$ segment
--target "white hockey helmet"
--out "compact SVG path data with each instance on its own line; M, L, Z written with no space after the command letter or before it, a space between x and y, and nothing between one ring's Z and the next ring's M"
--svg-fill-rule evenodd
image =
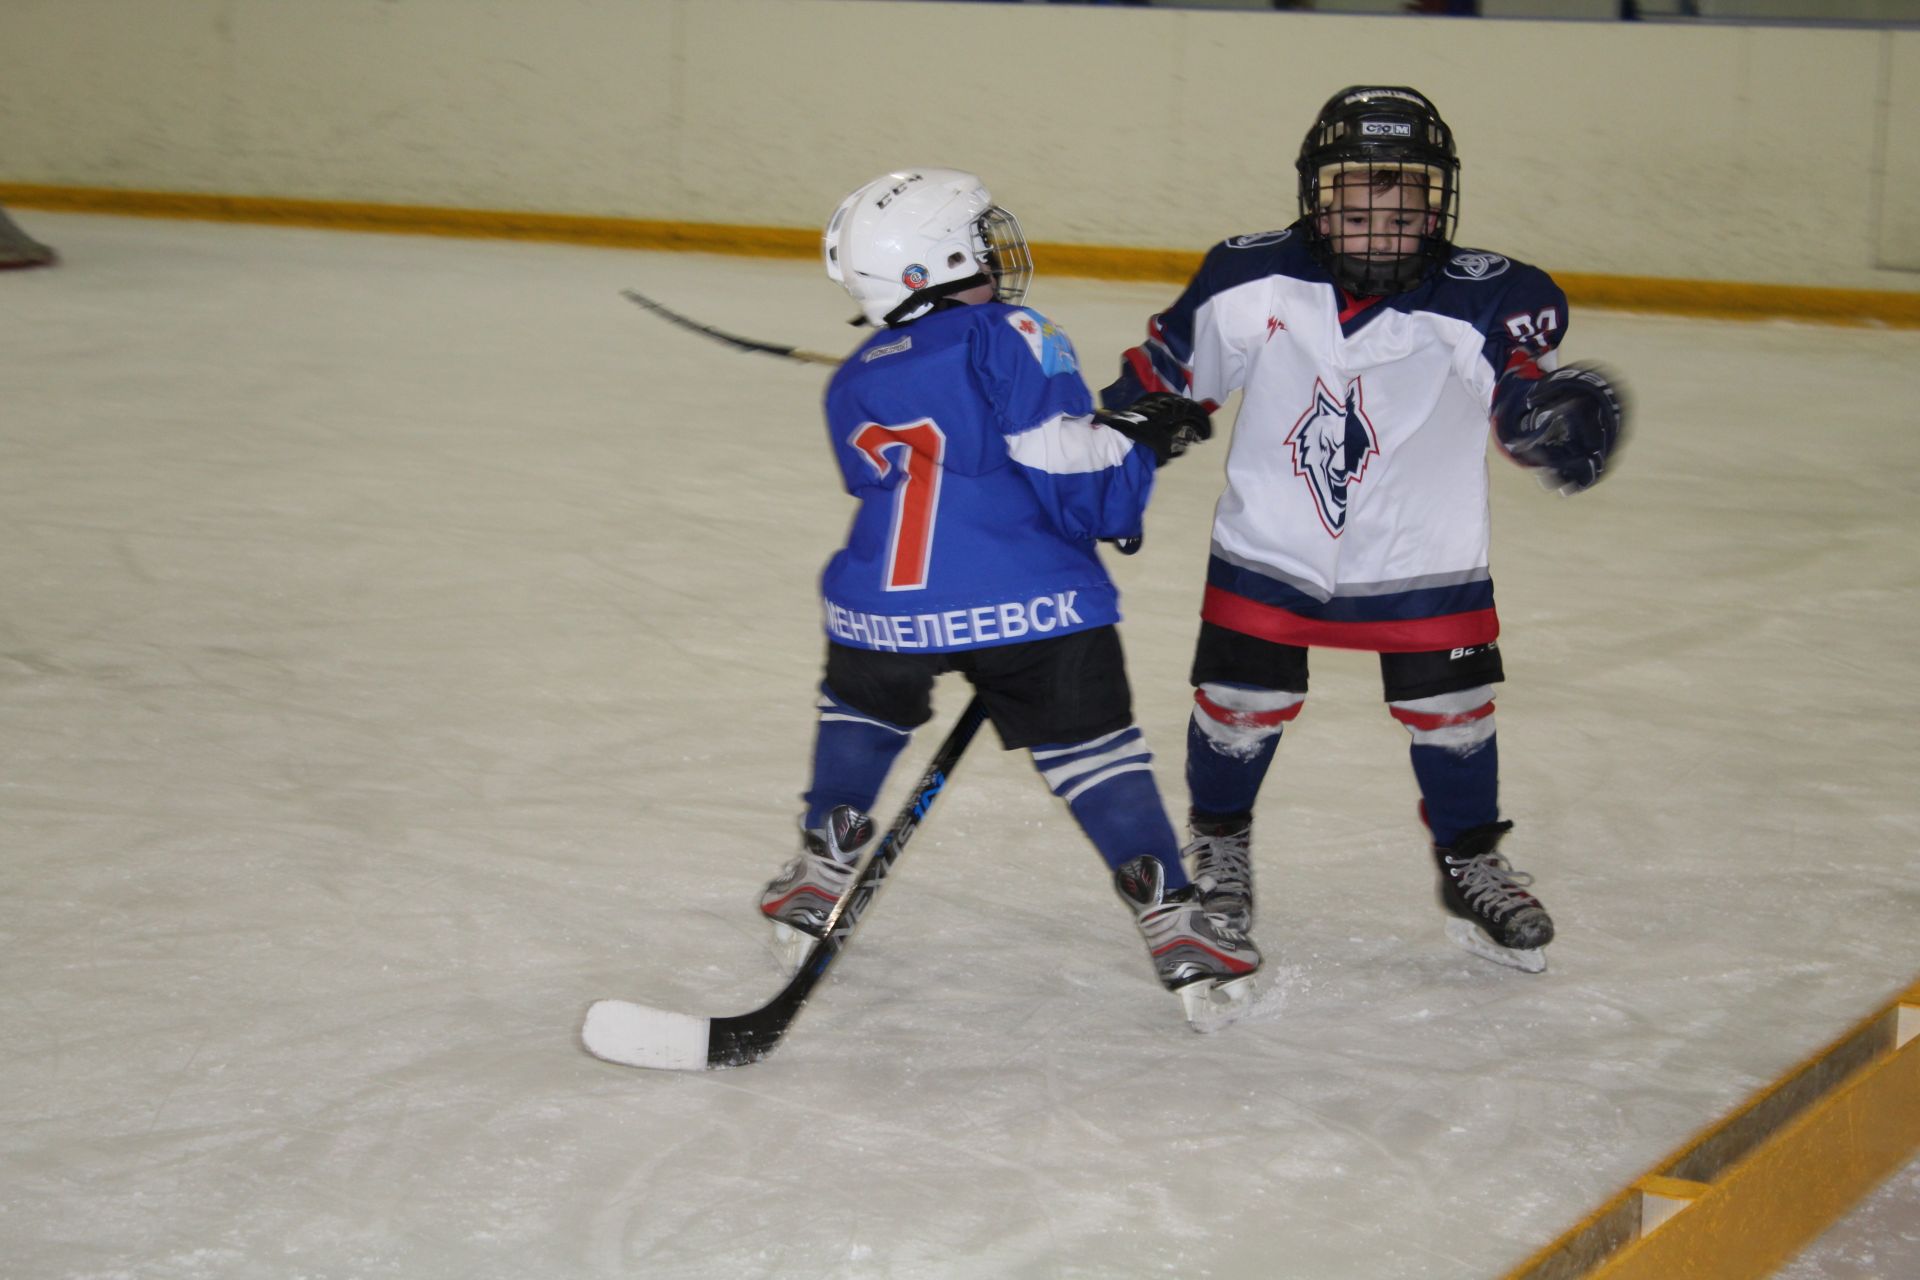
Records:
M843 200L825 229L823 248L828 276L847 290L874 326L897 324L929 311L940 299L990 281L998 300L1016 304L1024 297L1032 275L1032 256L1014 215L993 204L991 194L976 175L952 169L926 168L891 172L862 186Z

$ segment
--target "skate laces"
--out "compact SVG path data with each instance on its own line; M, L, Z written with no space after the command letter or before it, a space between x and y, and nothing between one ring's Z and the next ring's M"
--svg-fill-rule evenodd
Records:
M1514 869L1503 855L1490 852L1458 860L1450 854L1443 855L1443 859L1466 901L1476 910L1491 915L1502 916L1522 907L1539 905L1524 889L1535 881L1531 874Z
M1236 831L1197 833L1187 848L1193 859L1194 879L1201 887L1203 893L1249 896L1252 876L1249 828L1242 828Z

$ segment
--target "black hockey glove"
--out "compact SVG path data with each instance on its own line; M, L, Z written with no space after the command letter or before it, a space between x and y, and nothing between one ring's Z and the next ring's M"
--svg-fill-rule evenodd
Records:
M1160 466L1182 455L1191 444L1210 439L1212 428L1209 411L1199 403L1168 392L1149 393L1122 410L1098 410L1092 415L1095 421L1120 432L1150 451Z
M1529 383L1509 374L1496 398L1495 428L1502 446L1518 463L1541 470L1543 484L1565 495L1584 491L1601 481L1610 460L1624 440L1626 412L1619 384L1592 365L1571 365Z

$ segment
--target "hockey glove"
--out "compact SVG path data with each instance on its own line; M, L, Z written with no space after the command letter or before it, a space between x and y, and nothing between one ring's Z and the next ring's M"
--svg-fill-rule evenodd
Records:
M1567 496L1597 485L1624 438L1626 413L1619 384L1592 365L1571 365L1531 382L1509 374L1496 397L1495 430L1502 447L1517 463L1540 471L1543 484Z
M1191 444L1209 439L1213 433L1209 410L1197 402L1166 392L1146 394L1125 409L1096 411L1092 416L1095 421L1118 431L1151 452L1159 466L1182 455Z

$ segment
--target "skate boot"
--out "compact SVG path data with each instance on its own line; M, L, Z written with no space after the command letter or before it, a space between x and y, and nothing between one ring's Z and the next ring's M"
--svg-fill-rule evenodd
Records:
M1253 999L1252 978L1260 964L1260 955L1251 940L1230 925L1224 916L1205 910L1195 885L1168 894L1164 888L1165 868L1151 855L1138 856L1115 871L1115 885L1121 897L1136 913L1137 922L1163 985L1180 995L1187 1018L1196 1031L1211 1032L1244 1014Z
M1198 889L1206 910L1224 916L1230 925L1240 933L1249 933L1253 920L1252 871L1250 849L1250 818L1209 821L1190 815L1190 841L1182 851L1191 878Z
M765 888L760 901L760 909L773 925L775 950L789 972L796 971L817 938L825 936L830 915L854 881L860 851L874 833L872 819L843 804L829 812L824 828L802 830L802 849Z
M1440 867L1439 900L1448 913L1447 936L1472 954L1534 974L1546 970L1546 961L1541 949L1554 938L1554 924L1542 904L1525 889L1534 881L1532 875L1515 870L1495 848L1513 823L1504 821L1478 826L1458 836L1452 848L1435 845L1432 851Z

